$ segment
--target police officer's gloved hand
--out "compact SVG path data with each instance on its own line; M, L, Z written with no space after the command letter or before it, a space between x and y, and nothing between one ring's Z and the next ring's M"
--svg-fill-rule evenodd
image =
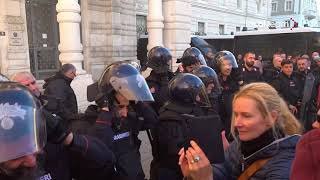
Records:
M43 113L45 117L46 121L47 137L49 142L57 144L62 143L65 139L70 133L71 132L69 127L67 123L62 119L60 117L45 110L43 110Z

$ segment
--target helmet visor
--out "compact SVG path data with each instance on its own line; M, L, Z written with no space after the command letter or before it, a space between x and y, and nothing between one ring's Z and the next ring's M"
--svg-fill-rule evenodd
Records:
M132 101L144 101L142 102L150 101L154 101L153 97L145 80L143 76L139 74L123 77L112 76L110 79L110 83L114 90L118 92L126 98L127 100Z
M199 92L200 93L196 95L196 103L201 107L211 107L211 104L209 99L207 93L205 86L202 86Z
M198 57L200 64L200 65L204 65L207 66L206 60L205 59L203 55L201 54L200 53Z
M227 52L224 56L222 56L220 60L222 61L223 60L228 60L232 67L233 68L238 68L238 65L235 57L231 52Z
M34 104L35 102L31 100L34 97L27 97L26 94L19 92L19 90L15 91L10 90L5 92L0 90L0 163L3 162L14 159L24 156L32 154L40 150L44 147L47 138L46 135L45 121L43 117L40 109ZM25 102L18 103L22 101Z

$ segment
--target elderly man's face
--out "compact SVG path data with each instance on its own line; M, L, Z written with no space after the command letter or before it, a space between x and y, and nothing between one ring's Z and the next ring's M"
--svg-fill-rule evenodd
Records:
M282 58L279 54L275 54L273 57L273 65L278 68L281 68L281 63L283 59Z
M25 74L21 75L17 77L16 77L15 81L27 87L35 96L39 97L41 93L39 89L38 85L35 78L30 74L29 75Z
M301 72L303 72L307 70L308 66L308 61L305 59L299 59L297 62L298 70Z
M65 73L65 76L71 79L74 79L76 76L76 70L74 69L72 69L68 71Z

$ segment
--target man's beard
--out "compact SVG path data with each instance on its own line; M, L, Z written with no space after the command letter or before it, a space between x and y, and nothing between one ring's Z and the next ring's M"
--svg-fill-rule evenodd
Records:
M248 61L250 62L246 62L246 65L249 67L253 67L254 63L253 61Z
M4 174L14 179L15 180L38 180L39 178L40 177L45 174L45 172L43 168L43 161L44 163L43 155L38 155L37 158L37 163L36 167L31 168L27 167L20 167L16 169L12 170L9 170L4 168L0 166L0 174Z

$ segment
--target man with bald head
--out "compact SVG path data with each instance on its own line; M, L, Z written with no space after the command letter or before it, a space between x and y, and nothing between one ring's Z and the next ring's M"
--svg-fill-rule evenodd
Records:
M24 71L26 72L21 72L14 74L11 78L11 80L19 83L27 87L36 97L40 97L41 93L38 85L34 76L29 72L28 72Z

